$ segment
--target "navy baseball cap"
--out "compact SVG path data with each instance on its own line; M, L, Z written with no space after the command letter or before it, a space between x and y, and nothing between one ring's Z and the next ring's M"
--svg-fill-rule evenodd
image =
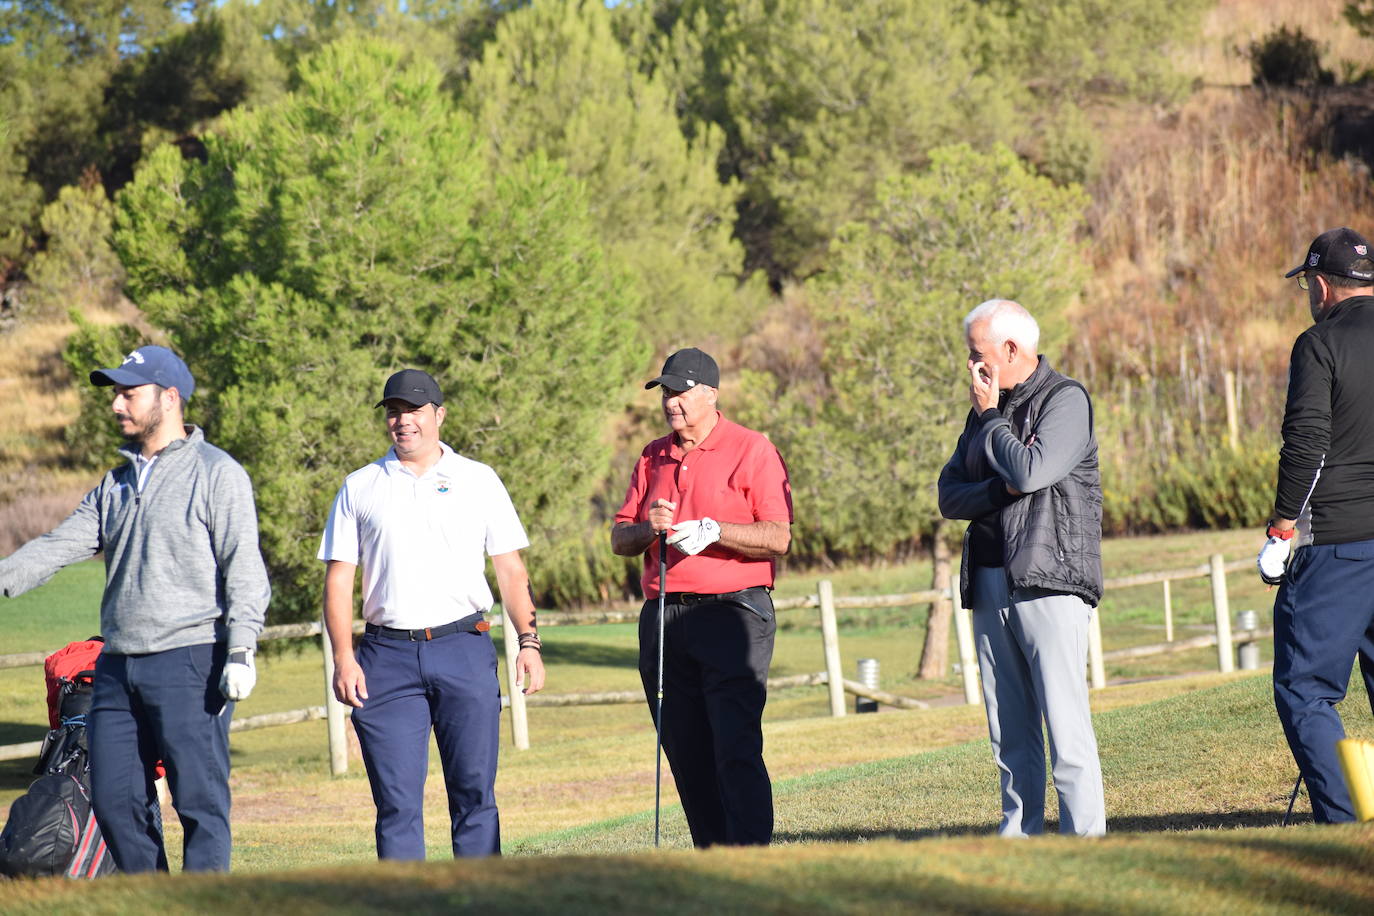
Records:
M700 384L715 388L719 388L719 368L711 356L696 348L681 349L671 355L664 364L660 375L645 384L645 390L660 385L675 391L684 391Z
M1370 261L1370 248L1365 238L1353 230L1343 227L1326 231L1317 237L1311 244L1304 262L1285 274L1285 278L1291 278L1304 271L1311 270L1363 280L1374 280L1374 269L1356 269L1354 265L1361 260ZM1374 265L1359 265L1363 268Z
M119 367L92 371L89 377L92 384L98 386L118 385L132 387L153 384L166 388L176 388L183 401L189 400L194 391L195 385L191 372L179 356L167 348L155 345L146 345L130 352Z
M387 381L381 400L374 406L381 407L389 400L396 399L416 407L431 403L437 406L443 405L443 396L435 379L426 372L416 369L404 369L393 374Z

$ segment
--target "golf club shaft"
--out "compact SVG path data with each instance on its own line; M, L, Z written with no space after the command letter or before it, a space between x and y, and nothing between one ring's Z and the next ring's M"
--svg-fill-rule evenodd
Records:
M654 844L657 849L660 843L661 780L664 648L667 553L666 531L659 533L659 576L657 661L656 720L656 763Z
M1290 822L1297 797L1302 784L1303 778L1300 770L1289 800L1287 811L1284 818L1282 826L1287 827Z

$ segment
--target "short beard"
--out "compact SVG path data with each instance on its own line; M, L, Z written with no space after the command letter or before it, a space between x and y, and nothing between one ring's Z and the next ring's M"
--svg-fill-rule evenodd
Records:
M146 418L146 422L139 428L131 432L123 434L126 442L142 444L147 442L155 437L163 421L163 412L159 401L155 401Z

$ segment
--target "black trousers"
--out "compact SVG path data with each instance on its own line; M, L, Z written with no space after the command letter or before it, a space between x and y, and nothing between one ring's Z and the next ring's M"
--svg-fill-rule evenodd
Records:
M776 626L771 603L766 591L758 588L750 598L756 609L703 596L680 598L670 595L665 604L663 743L695 846L769 844L773 832L772 786L764 763L761 723ZM652 716L657 712L658 601L645 602L639 619L640 674Z

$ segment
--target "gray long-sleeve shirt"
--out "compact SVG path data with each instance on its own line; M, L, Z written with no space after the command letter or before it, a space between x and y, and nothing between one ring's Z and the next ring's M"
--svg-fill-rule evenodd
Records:
M1032 433L1024 444L1018 437L1009 420L999 413L985 412L980 419L983 425L985 450L991 466L1006 483L1023 493L1036 492L1061 480L1082 460L1089 443L1091 429L1088 397L1078 386L1066 386L1057 392L1045 405Z
M200 428L188 426L188 437L169 443L149 470L140 493L133 448L120 449L132 460L108 472L71 515L54 530L27 543L0 562L0 593L11 598L47 582L60 568L104 551L107 575L101 610L101 628L107 651L119 654L140 654L225 640L232 647L255 647L270 598L270 588L258 544L258 526L251 482L243 468L228 454L205 441Z
M964 434L939 479L940 510L946 518L970 520L973 556L995 566L989 559L1001 555L1001 533L997 513L1016 498L1007 493L1008 485L1023 493L1032 493L1053 485L1071 472L1083 458L1091 437L1090 408L1086 393L1074 384L1057 391L1045 405L1035 425L1023 442L1004 413L996 407L983 412ZM981 451L987 462L989 477L969 479L965 473L965 456L969 448Z

